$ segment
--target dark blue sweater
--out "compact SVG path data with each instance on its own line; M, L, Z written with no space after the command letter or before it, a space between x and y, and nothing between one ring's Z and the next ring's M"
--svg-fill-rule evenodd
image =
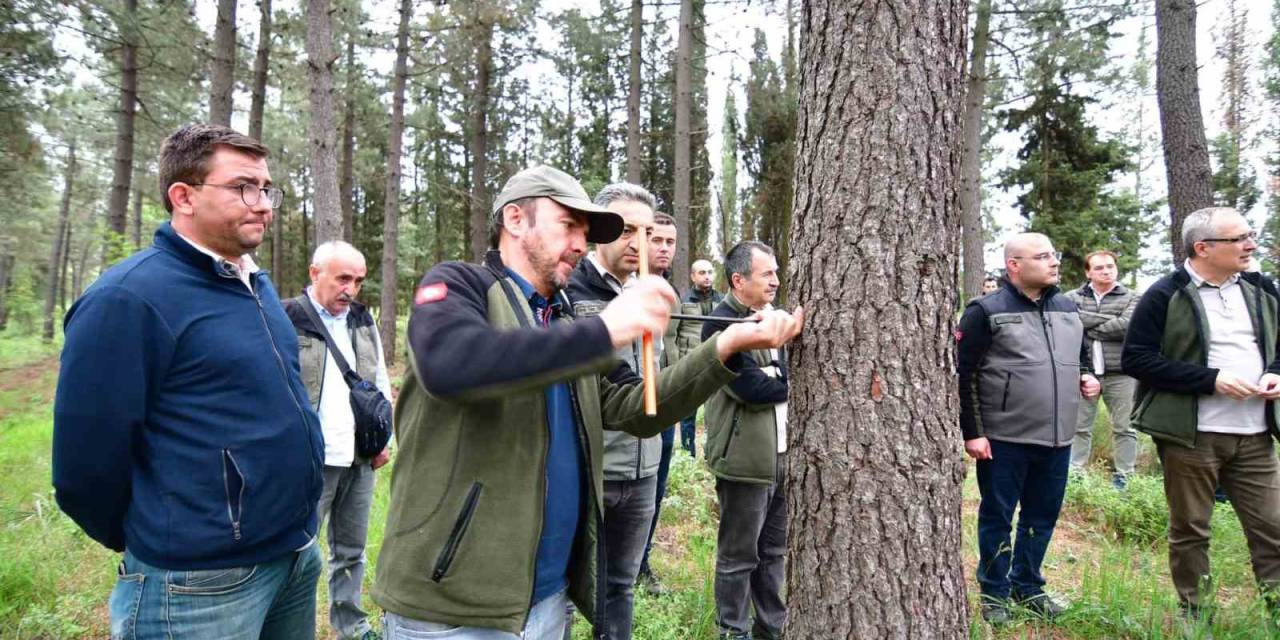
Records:
M323 437L299 375L297 338L264 271L251 276L254 294L239 279L185 241L166 222L156 233L153 245L106 271L68 312L54 415L53 479L58 505L93 538L113 550L128 549L143 562L168 569L192 570L252 565L275 558L306 545L317 532L316 507L322 487Z

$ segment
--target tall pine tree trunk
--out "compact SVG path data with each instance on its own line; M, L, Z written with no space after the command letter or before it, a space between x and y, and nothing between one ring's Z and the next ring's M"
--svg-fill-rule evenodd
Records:
M308 68L311 85L310 90L311 119L309 131L311 152L311 172L314 196L315 244L342 239L343 231L338 182L333 97L333 66L336 58L332 51L332 18L329 0L308 0L307 7L308 26L306 47L308 56Z
M379 323L385 362L394 363L397 313L397 282L398 220L400 208L401 159L403 140L405 89L407 78L408 34L412 11L412 0L401 0L392 96L392 106L388 150L388 163L383 229L382 282Z
M135 189L133 195L132 218L131 224L132 242L135 251L140 250L142 241L142 216L141 212L142 208L142 200L143 194L141 189Z
M1175 265L1179 265L1187 257L1181 242L1182 221L1193 211L1213 205L1212 176L1199 97L1196 55L1196 0L1156 0L1157 49L1157 96L1161 119L1162 138L1168 188L1168 199L1171 219L1170 238Z
M64 316L67 307L66 300L66 292L67 288L66 283L70 261L70 254L73 248L72 240L73 238L73 220L69 217L67 223L63 240L63 245L61 251L61 256L57 278L57 304L60 314Z
M637 185L642 182L640 132L641 76L641 50L643 30L643 0L632 0L630 12L630 33L629 74L627 108L627 181Z
M342 147L342 155L339 186L342 210L343 240L351 242L354 235L354 185L355 103L356 103L354 77L355 71L354 34L350 34L347 41L346 64L346 92Z
M690 262L689 254L691 245L689 236L690 228L691 180L691 155L692 79L691 58L693 23L693 0L681 0L677 43L675 109L673 210L677 231L677 244L671 271L676 274L688 274Z
M987 81L986 55L989 44L989 28L991 12L991 0L978 0L975 10L975 29L971 41L962 125L963 153L961 160L960 202L963 251L963 290L966 300L980 296L985 275L984 251L985 247L981 213L981 139Z
M959 216L958 197L966 15L964 0L917 0L863 5L835 0L806 0L803 4L791 295L810 315L802 340L792 350L789 457L788 638L966 638L969 631L961 554L961 488L965 470L959 447L958 406L953 371Z
M237 0L218 0L210 80L210 93L209 122L215 124L230 127L233 108L234 80L237 40L236 35L236 18Z
M120 105L116 121L116 135L112 185L108 205L108 229L114 236L108 244L112 248L105 257L109 263L123 257L121 244L125 235L133 167L135 116L137 101L137 46L138 38L137 11L137 0L124 0L124 12L119 19L118 28L121 38L121 66Z
M54 336L54 313L57 301L60 268L63 253L66 249L64 243L70 212L76 167L76 141L72 138L68 147L64 177L64 184L61 202L47 269L48 277L43 312L44 319L42 337L45 342L51 342Z
M488 170L488 138L487 119L490 95L490 76L492 72L492 37L494 26L492 17L482 15L476 26L476 73L472 101L471 141L472 171L470 197L470 239L471 259L476 262L482 261L488 245L489 198L486 187L486 178Z
M249 119L249 137L262 141L267 80L269 72L269 62L272 33L272 0L259 0L260 10L260 22L254 66ZM282 275L282 251L283 217L280 211L274 211L271 225L270 242L272 276L277 279L276 284L280 284L279 279Z
M14 237L0 238L0 331L5 331L9 314L9 308L7 304L13 268L15 263L14 246Z

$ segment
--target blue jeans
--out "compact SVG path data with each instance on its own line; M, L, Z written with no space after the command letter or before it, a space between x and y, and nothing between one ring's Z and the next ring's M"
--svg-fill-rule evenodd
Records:
M604 543L606 556L605 569L606 586L604 607L606 615L607 637L611 640L630 640L634 602L634 587L639 571L649 526L652 521L656 491L656 476L650 476L636 480L604 481Z
M324 466L324 486L318 508L319 518L327 524L329 556L329 618L331 627L339 638L358 638L370 630L366 612L360 607L365 564L365 551L369 518L375 483L375 473L368 461L358 460L349 467Z
M126 551L120 566L120 573L109 600L112 639L176 638L202 640L312 640L315 636L316 587L322 564L317 543L307 548L258 565L221 569L185 571L164 569L145 564Z
M673 451L675 426L661 432L661 438L662 446L659 467L657 473L657 480L654 513L649 529L640 567L640 574L652 573L649 566L649 556L652 546L653 539L659 519L662 500L665 494Z
M1042 594L1044 583L1041 568L1063 501L1069 471L1071 446L1049 447L990 440L993 459L977 461L977 478L981 499L978 516L979 559L977 576L983 596L1000 599L1011 597L1028 598ZM1016 543L1010 545L1012 518L1020 504Z
M519 635L491 628L463 627L411 619L386 611L383 618L385 640L433 640L437 639L460 640L560 640L566 633L566 622L565 611L569 601L565 591L561 591L541 600L531 608L524 628Z
M681 445L684 450L685 449L690 456L696 458L696 410L694 414L689 416L680 421Z

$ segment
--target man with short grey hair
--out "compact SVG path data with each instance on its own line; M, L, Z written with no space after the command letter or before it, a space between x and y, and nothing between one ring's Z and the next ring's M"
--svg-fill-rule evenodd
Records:
M1149 288L1133 312L1122 356L1123 371L1138 380L1133 425L1154 438L1161 461L1170 516L1169 535L1170 572L1187 624L1199 624L1208 605L1201 590L1209 583L1210 522L1214 507L1214 488L1220 484L1230 498L1248 540L1255 577L1273 615L1280 609L1280 466L1272 438L1280 435L1274 400L1280 398L1280 361L1277 357L1277 313L1280 308L1280 295L1271 279L1249 270L1258 241L1243 215L1230 208L1207 208L1191 213L1184 222L1182 236L1188 257L1184 264Z
M330 241L316 247L309 270L311 284L297 297L284 301L285 310L298 333L300 371L313 408L318 413L325 440L324 487L319 503L319 518L328 524L330 625L341 639L373 637L366 612L360 607L369 516L375 487L374 471L389 461L388 449L372 458L361 458L355 450L355 420L350 403L350 390L335 357L328 349L325 332L357 376L374 383L389 401L391 389L376 323L367 308L356 300L367 275L366 259L354 246L342 241Z

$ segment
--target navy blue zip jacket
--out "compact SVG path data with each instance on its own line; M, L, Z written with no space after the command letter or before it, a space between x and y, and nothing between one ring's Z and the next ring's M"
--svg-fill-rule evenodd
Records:
M317 532L316 507L322 489L323 437L300 378L296 335L265 272L252 275L253 294L234 274L184 240L167 222L156 231L153 245L106 271L71 308L64 321L65 338L54 412L53 479L58 505L91 537L114 551L128 550L145 563L167 569L194 570L245 566L267 561L305 546Z

